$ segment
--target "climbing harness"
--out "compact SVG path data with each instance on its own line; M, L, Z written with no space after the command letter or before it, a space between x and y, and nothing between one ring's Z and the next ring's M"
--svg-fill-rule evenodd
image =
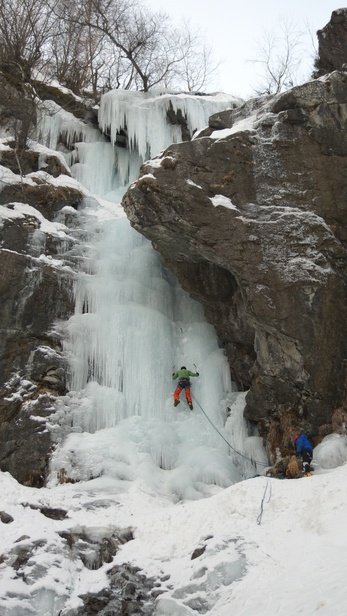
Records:
M261 525L264 507L264 505L266 494L269 488L269 494L266 502L269 503L271 499L272 491L272 486L270 481L267 477L264 493L261 502L261 507L260 512L257 518L257 525Z

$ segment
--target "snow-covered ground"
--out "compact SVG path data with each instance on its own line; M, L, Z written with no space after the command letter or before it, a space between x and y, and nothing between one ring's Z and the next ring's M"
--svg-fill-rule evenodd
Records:
M0 524L1 563L0 568L0 613L4 616L22 616L32 614L57 615L82 604L78 596L87 592L97 593L108 585L107 571L117 564L130 563L139 567L145 575L162 580L160 590L165 591L157 599L154 615L159 616L189 616L200 613L216 616L274 616L278 614L282 616L341 616L345 613L347 536L345 532L347 501L347 467L345 461L339 468L323 469L318 465L312 477L295 480L278 480L260 476L240 482L226 489L216 489L215 494L206 499L176 502L153 494L145 480L137 479L126 492L120 492L118 483L109 475L88 482L60 485L52 489L35 489L21 486L7 473L0 474L1 510L12 516L13 522ZM94 538L111 536L115 528L130 528L135 538L122 546L112 562L94 571L85 567L79 558L74 558L66 541L58 533L65 531L82 532ZM347 438L332 435L316 448L315 457L328 466L347 459ZM49 519L39 511L38 507L63 508L68 516L61 521ZM29 545L32 549L31 558L15 569L11 566ZM202 553L192 560L193 551L199 548Z

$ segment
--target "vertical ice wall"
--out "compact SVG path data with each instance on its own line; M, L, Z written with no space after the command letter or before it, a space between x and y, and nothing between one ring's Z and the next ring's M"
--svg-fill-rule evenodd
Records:
M117 90L106 93L102 98L99 115L99 124L102 131L109 135L112 143L117 143L121 138L127 149L123 150L125 157L132 157L135 152L141 163L147 159L158 155L171 144L182 141L182 126L179 122L179 118L185 121L188 130L191 136L208 125L208 120L211 115L220 111L238 106L241 101L229 95L219 94L212 96L191 95L185 94L173 95L163 92L152 92L146 93ZM129 182L133 181L136 177L136 170L129 164ZM173 124L168 121L168 114L170 110L175 114L177 123ZM127 181L125 170L126 164L124 159L122 173L124 181ZM133 168L135 173L130 173Z
M65 347L71 362L71 391L64 403L66 412L71 418L74 432L56 452L52 465L52 476L60 467L69 468L75 479L87 479L96 474L109 473L121 480L142 478L156 490L187 497L205 494L206 484L225 486L242 478L242 470L234 464L227 444L205 419L198 407L205 409L218 430L224 430L227 407L233 395L228 365L213 328L205 320L202 307L181 290L173 276L163 266L160 258L148 241L132 229L120 206L115 205L113 215L106 215L102 207L91 213L87 223L90 247L76 284L76 311L67 325L68 339ZM117 203L124 191L127 176L137 175L142 157L155 154L179 138L177 128L167 124L166 114L169 104L175 109L180 108L191 128L201 129L207 124L207 115L233 104L219 98L199 101L197 97L150 97L143 94L115 92L104 96L101 107L100 124L109 129L113 140L121 129L127 132L129 149L116 147L95 133L93 141L89 132L86 140L75 144L78 162L72 162L71 171L90 192ZM182 394L181 406L174 411L172 393L175 385L170 374L184 364L193 371L197 367L201 377L191 380L196 411L189 412ZM170 472L162 481L162 471Z

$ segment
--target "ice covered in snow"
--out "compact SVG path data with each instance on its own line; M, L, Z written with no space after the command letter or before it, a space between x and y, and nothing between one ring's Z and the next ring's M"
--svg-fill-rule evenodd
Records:
M19 175L13 172L7 167L0 165L0 191L4 189L5 186L16 184L20 183L21 179ZM34 186L35 184L32 179L22 178L23 183Z
M239 132L246 131L254 131L256 123L257 116L256 115L250 116L246 118L235 121L235 124L230 128L213 131L210 137L211 139L222 140L230 136Z
M186 182L188 185L201 189L202 189L202 187L194 182L190 179L187 179Z
M35 208L27 204L19 203L12 203L10 208L0 205L0 226L2 219L6 219L25 218L27 215L37 219L40 224L40 229L45 233L57 236L61 238L66 238L68 230L66 226L57 222L50 222Z
M347 455L347 439L338 434L330 434L324 438L320 444L315 448L315 458L322 468L327 469L335 468L346 463Z
M237 210L238 209L231 201L231 199L223 195L216 195L210 199L214 207L216 207L221 206L226 208L229 209Z
M64 156L61 152L57 151L52 151L52 149L29 139L28 144L28 150L33 152L37 152L39 155L38 165L38 169L43 169L47 166L46 159L53 155L59 160L62 166L66 168L67 172L69 169L66 160ZM54 147L56 144L54 141Z
M8 137L2 137L4 138L0 138L0 152L9 151L11 150L11 148L8 144Z

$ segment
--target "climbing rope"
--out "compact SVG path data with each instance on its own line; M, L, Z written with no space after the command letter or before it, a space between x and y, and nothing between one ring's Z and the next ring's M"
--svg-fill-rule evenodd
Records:
M253 466L259 465L265 467L269 465L262 462L256 461L246 456L237 450L228 442L209 417L195 396L191 396L196 404L197 404L204 415L214 429L221 437L230 448L237 454L243 458L251 462ZM269 477L266 477L266 483L264 493L261 501L260 512L257 518L257 524L261 526L263 514L265 499L268 491L269 491L266 503L270 503L272 492L272 486Z
M224 441L236 454L250 462L251 462L252 465L256 467L258 465L265 467L270 466L266 463L260 462L248 457L235 449L225 438L212 421L204 410L203 408L195 396L192 396L193 400L195 401L206 418L214 429L220 436Z
M269 503L271 499L272 491L272 486L270 481L268 477L266 483L266 484L264 492L261 503L261 509L259 514L257 518L257 525L261 525L264 507L264 505L266 494L269 488L269 493L268 498L266 502Z

